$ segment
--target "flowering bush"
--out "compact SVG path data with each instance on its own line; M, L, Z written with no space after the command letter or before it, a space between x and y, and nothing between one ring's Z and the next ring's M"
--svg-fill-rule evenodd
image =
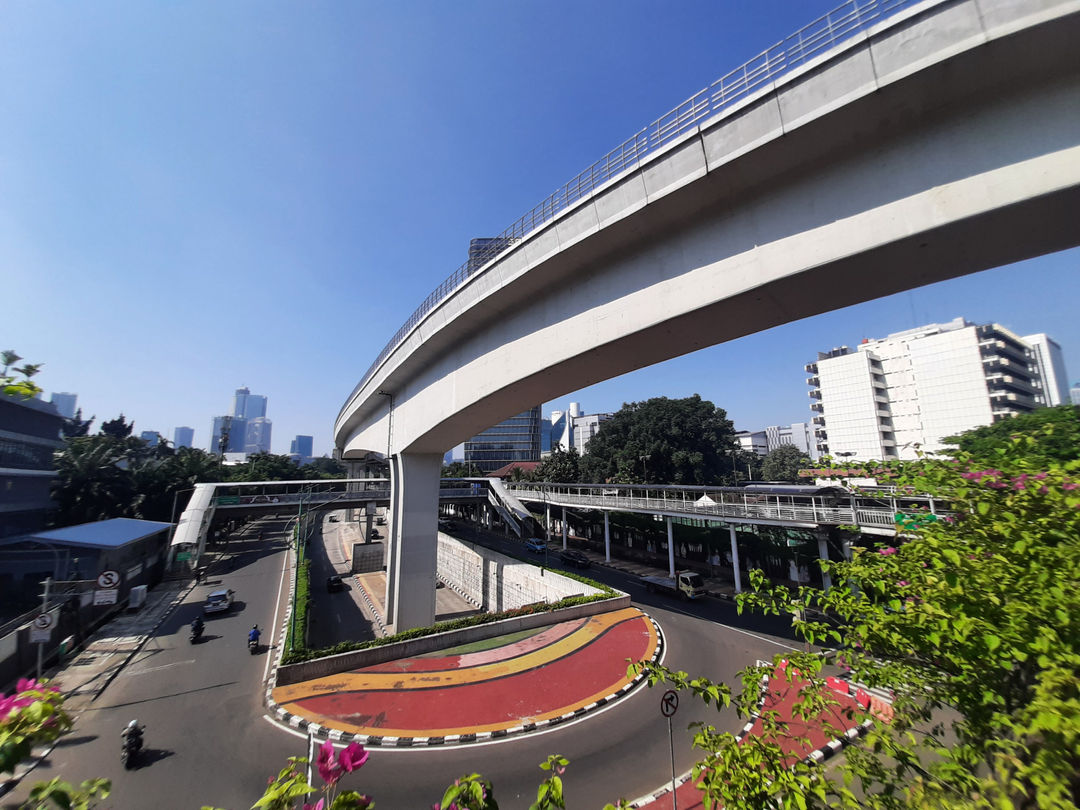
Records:
M52 741L71 727L71 719L62 707L64 696L54 687L48 686L46 682L20 678L13 695L0 697L0 774L13 773L18 763L29 757L34 745Z

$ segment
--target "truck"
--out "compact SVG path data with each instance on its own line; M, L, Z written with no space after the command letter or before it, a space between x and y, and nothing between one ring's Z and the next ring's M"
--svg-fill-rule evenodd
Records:
M683 599L696 599L706 595L706 590L701 575L692 571L681 571L676 573L674 578L653 576L647 577L642 577L642 581L646 586L649 592L654 593L661 592L676 595Z

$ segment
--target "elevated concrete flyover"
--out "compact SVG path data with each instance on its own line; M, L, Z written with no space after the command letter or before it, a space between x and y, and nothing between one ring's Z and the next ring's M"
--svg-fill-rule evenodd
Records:
M644 132L679 130L679 134L638 159L631 139L625 168L528 232L502 242L503 252L482 268L453 277L418 310L349 397L335 424L335 442L346 459L384 450L392 457L394 544L388 589L429 582L435 567L435 495L442 452L495 422L535 404L657 362L825 311L1080 244L1080 32L1078 0L925 0L883 17L801 60L775 52L783 70L772 71L773 52L741 69L746 76L760 70L768 81L744 81L736 99L708 118L700 111L738 84L720 80ZM400 628L429 623L425 607L398 603L393 614ZM868 2L841 7L849 17L883 4Z

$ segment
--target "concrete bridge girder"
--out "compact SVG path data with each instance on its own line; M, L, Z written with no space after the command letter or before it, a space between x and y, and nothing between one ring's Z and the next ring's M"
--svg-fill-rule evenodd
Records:
M821 312L1075 245L1080 239L1073 212L1080 209L1080 6L1075 0L963 0L919 5L800 68L647 159L521 242L466 283L424 319L340 413L334 432L345 457L383 448L396 455L434 455L525 407L651 364ZM401 539L415 534L400 525ZM434 486L427 495L434 514Z

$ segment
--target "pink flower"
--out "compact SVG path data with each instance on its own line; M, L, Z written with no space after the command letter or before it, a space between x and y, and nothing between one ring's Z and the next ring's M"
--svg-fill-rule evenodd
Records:
M320 798L317 803L313 805L306 803L303 806L303 810L324 810L325 803L324 799Z
M345 772L351 772L360 768L366 763L369 755L362 745L356 742L352 742L338 754L338 762Z
M1038 494L1042 495L1046 495L1049 491L1048 487L1044 486L1041 486L1038 491Z
M1075 490L1080 485L1072 482L1067 482L1063 484L1063 490L1068 491Z
M891 555L897 553L897 548L890 546L878 550L878 553L885 556Z
M902 587L906 586L910 583L906 580L901 580L897 582L897 586Z
M317 768L322 779L329 785L334 785L339 781L344 772L343 768L335 761L335 756L333 743L328 739L320 748L316 760Z
M1047 478L1049 474L1045 472L1041 472L1036 474L1035 473L1034 478L1037 480L1043 480Z

